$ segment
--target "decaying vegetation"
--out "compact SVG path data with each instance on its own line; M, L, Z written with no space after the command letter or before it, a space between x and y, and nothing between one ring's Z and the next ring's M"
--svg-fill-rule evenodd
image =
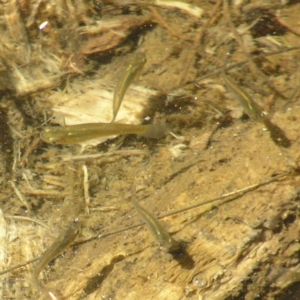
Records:
M299 160L300 126L299 122L300 32L298 1L207 1L157 1L11 0L0 3L0 86L1 96L0 109L1 169L0 260L1 270L0 299L7 299L242 299L299 299L299 224ZM79 145L62 145L46 144L39 139L43 126L58 126L112 121L113 115L113 95L123 67L136 53L142 53L147 60L139 77L126 93L115 121L128 124L169 123L173 134L156 140L133 136L88 141ZM165 254L159 247L130 203L131 197L160 221L166 230L180 245L182 252ZM81 230L72 239L60 242L74 221ZM236 90L249 102L243 106L236 99ZM264 121L258 123L250 112L257 105L255 117ZM279 139L269 126L270 122L280 133ZM44 252L51 256L38 260ZM133 185L137 193L132 194Z

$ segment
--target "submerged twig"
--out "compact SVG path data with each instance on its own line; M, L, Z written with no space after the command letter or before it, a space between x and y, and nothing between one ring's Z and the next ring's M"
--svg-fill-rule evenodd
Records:
M30 206L26 199L24 198L22 194L13 181L10 181L10 183L16 194L19 199L28 210L31 210Z
M4 275L5 274L13 271L24 266L25 266L38 260L42 257L40 256L37 257L32 259L20 264L14 266L5 270L1 271L0 270L0 275Z
M172 29L163 18L157 11L156 9L150 6L147 8L149 8L154 16L160 24L160 25L164 27L174 36L182 40L191 42L191 39L186 38L182 36Z
M34 195L43 196L59 197L59 198L63 197L67 195L67 193L58 191L54 191L40 190L32 188L29 186L28 190L23 191L24 194Z
M252 58L245 45L242 39L234 25L232 20L231 18L231 14L229 9L228 0L224 0L223 3L224 14L229 26L232 33L236 41L240 47L242 51L242 52L247 60L249 65L249 68L252 72L254 76L258 75L262 77L263 79L274 92L284 99L288 98L280 91L270 82L268 77L260 70Z
M175 1L155 0L154 3L154 5L167 7L176 8L186 12L195 17L199 18L202 16L203 12L203 10L199 7L194 5L179 1Z
M204 33L208 28L211 24L213 19L219 8L222 2L222 0L218 0L216 3L212 12L209 19L206 22L200 30L198 34L195 38L194 42L189 52L191 54L187 57L186 62L186 66L183 71L181 76L180 83L180 84L184 84L186 81L187 75L191 66L193 62L193 58L195 57L195 53Z
M29 147L25 152L22 157L20 163L19 163L21 167L25 166L27 163L27 159L30 154L34 151L41 141L42 140L38 137L34 139Z
M206 150L210 142L211 138L216 131L220 125L220 123L217 123L214 125L208 130L203 134L195 139L192 140L189 146L189 147L193 149L196 148L200 150Z
M293 27L285 21L277 16L277 21L287 29L294 34L298 36L300 36L300 30L296 28Z
M205 205L231 197L235 197L234 199L236 199L244 194L260 187L266 185L286 176L293 175L289 172L286 172L257 183L232 192L227 193L215 198L206 201L200 202L184 208L167 213L157 217L157 219L161 219L193 209L201 206ZM127 231L144 225L141 221L140 223L125 227L112 231L100 234L97 235L86 240L80 241L74 244L76 245L86 243L96 239L100 239ZM230 198L220 204L220 205L232 200L234 200Z
M38 220L28 217L22 216L18 216L4 215L5 218L8 218L13 219L26 221L35 223L41 226L47 228L45 229L51 230L49 229L51 228L42 222Z
M206 74L202 76L197 78L197 81L201 81L207 78L208 78L219 75L224 69L224 71L228 71L234 68L238 67L242 67L246 64L248 63L248 59L247 59L240 62L229 64L223 69L219 69ZM295 46L297 47L292 47L268 53L258 54L260 55L254 55L253 58L254 60L257 59L275 55L291 51L298 50L300 49L300 46ZM195 84L197 84L196 81Z
M222 196L209 200L202 202L197 203L193 205L177 210L165 214L157 218L159 218L159 219L167 217L176 214L190 210L201 206L225 199L225 198L235 196L235 197L240 196L244 195L243 194L270 183L275 181L283 177L290 175L290 173L284 173L271 178L270 178L261 182L248 186L222 195ZM232 200L230 199L229 199L222 203L222 204L226 202Z
M87 214L89 214L90 197L89 192L89 188L88 171L86 165L84 165L82 166L84 178L83 179L84 199L85 197L85 209Z
M83 160L86 161L90 160L101 159L105 160L113 157L114 160L119 157L134 156L141 156L139 155L145 156L149 156L149 153L145 151L137 150L122 150L120 151L119 151L104 153L91 154L83 155L67 156L63 156L61 157L64 162L73 161L79 161Z

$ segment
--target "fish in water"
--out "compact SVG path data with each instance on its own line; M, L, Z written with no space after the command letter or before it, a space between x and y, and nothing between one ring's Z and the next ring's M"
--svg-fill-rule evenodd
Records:
M71 245L74 241L78 235L80 231L77 220L76 220L69 226L64 230L61 233L54 241L52 245L44 252L36 265L33 271L33 281L37 288L42 291L46 289L40 283L38 278L40 273L45 267L47 265L55 258Z
M138 204L139 203L132 198L131 197L131 202L134 207L140 216L140 217L144 223L145 222L151 232L160 245L165 251L169 253L173 253L178 251L182 249L180 243L173 239L158 220L150 213L145 209Z
M111 122L114 122L118 113L120 107L124 96L128 88L138 75L146 62L146 58L144 54L142 53L138 53L131 59L129 63L124 70L121 71L121 75L120 79L117 84L115 89L113 101L113 118Z
M83 124L52 127L47 127L43 129L40 135L41 138L44 142L54 144L79 144L85 141L101 137L108 136L127 134L137 134L145 137L152 138L160 138L167 134L170 130L169 126L165 123L154 124L140 125L126 124L114 123L86 123L88 124Z
M247 114L251 119L261 121L270 132L270 136L274 142L276 144L282 147L286 148L290 147L291 143L289 139L285 135L282 129L275 124L271 122L271 121L267 115L265 115L262 109L247 92L237 85L232 79L227 76L223 69L222 76L225 83L228 88L237 98L240 102L244 109Z

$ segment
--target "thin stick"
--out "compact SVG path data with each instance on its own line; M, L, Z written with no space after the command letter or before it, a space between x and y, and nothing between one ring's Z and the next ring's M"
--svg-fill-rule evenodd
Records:
M242 50L243 53L248 62L249 66L249 68L252 72L254 76L261 76L271 89L275 91L281 98L286 99L288 98L282 93L283 92L278 91L276 87L271 83L266 75L258 68L256 64L253 60L244 43L236 28L235 27L231 18L230 10L229 9L228 0L223 0L223 5L225 17L236 41L239 45Z
M88 175L88 171L86 165L83 165L82 167L84 176L83 183L84 192L85 204L85 209L87 214L89 214L90 197L89 192L89 186Z
M277 20L278 20L280 24L287 28L289 31L298 36L300 36L300 30L298 29L296 29L290 25L285 21L277 16Z
M145 156L149 156L149 153L145 151L137 150L123 150L121 151L117 151L105 153L90 154L86 155L67 156L63 156L61 157L63 161L78 161L85 160L85 161L89 160L102 159L106 159L110 157L120 156L121 157L132 156L136 155L137 156L141 155Z
M101 206L103 207L99 207L91 208L90 211L93 211L106 212L117 210L120 210L115 206Z
M53 293L49 291L48 292L48 293L52 300L57 300L57 299Z
M251 58L249 53L247 49L244 44L242 39L235 27L231 18L230 10L229 9L228 0L224 0L223 3L223 5L225 17L232 33L236 41L239 45L242 50L243 53L248 62L250 70L252 71L255 76L258 73L260 73L260 71L254 62Z
M154 0L154 5L166 7L176 8L186 12L193 16L197 18L199 18L202 16L203 12L203 10L199 7L198 6L183 2L179 1L174 1L166 0L168 1L162 0L156 0L155 2Z
M13 181L10 181L10 183L16 194L19 199L28 210L31 210L30 206L26 199L24 198L22 194Z
M60 197L58 198L64 197L68 194L64 192L54 191L38 190L39 189L30 188L30 186L29 185L28 190L23 191L24 194L34 195L45 196Z
M243 188L235 191L224 194L222 196L202 202L197 203L193 205L177 210L167 213L157 217L157 219L161 219L193 209L201 206L225 199L228 197L235 197L235 199L240 196L248 192L258 188L258 187L266 185L279 179L286 176L291 175L291 173L284 173L276 176L263 181ZM96 239L104 238L110 236L124 232L144 225L145 224L141 222L136 224L112 231L97 235L86 240L75 243L75 245L86 243ZM230 198L224 202L220 204L220 205L234 199Z
M25 180L28 186L32 189L33 189L33 188L30 183L26 174L26 172L25 174L23 171L22 176Z
M208 204L224 199L228 197L236 196L240 195L239 196L243 195L243 194L258 188L258 187L266 185L279 179L280 178L284 177L289 175L289 173L284 173L271 178L270 178L264 181L251 185L235 191L224 194L222 196L209 200L192 205L163 215L157 218L159 219L174 215L183 212L202 206Z
M207 149L208 146L213 134L214 134L220 125L220 123L218 123L214 125L198 139L198 143L196 144L197 148L198 149L203 150Z
M34 139L29 147L25 152L22 158L21 157L20 165L21 167L26 165L27 163L27 159L29 155L33 152L41 141L40 137L38 137Z
M8 215L4 215L5 218L7 218L19 220L27 221L35 223L41 226L47 228L45 229L51 230L49 229L51 228L42 222L38 220L30 218L31 217L19 216L14 216Z
M266 57L283 53L300 49L300 46L295 46L297 47L293 47L287 48L269 53L260 54L252 57L255 59ZM244 65L248 62L248 59L237 63L229 64L224 68L224 72L225 72L234 68L243 66ZM211 77L218 75L223 71L223 69L219 69L219 70L214 71L202 76L197 78L197 81L200 81L205 79Z
M182 40L191 42L191 39L188 39L183 37L172 29L163 18L157 11L156 9L150 6L148 8L152 13L157 20L160 24L160 25L164 27L174 36Z
M37 257L32 259L25 262L21 264L19 264L7 269L0 272L0 275L2 275L10 272L17 269L27 265L36 261L40 259L42 257L40 256Z
M191 66L193 62L193 59L195 56L196 51L199 44L204 33L212 23L212 21L220 6L222 2L222 0L218 0L216 3L212 12L209 19L206 22L200 30L194 41L194 42L191 48L191 55L188 56L186 62L186 67L183 72L180 80L180 84L184 84L186 81L187 75Z

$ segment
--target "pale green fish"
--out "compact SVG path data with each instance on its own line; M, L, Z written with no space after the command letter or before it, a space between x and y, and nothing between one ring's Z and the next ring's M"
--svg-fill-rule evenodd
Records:
M231 92L235 95L243 107L248 116L252 119L255 120L257 119L262 121L264 114L262 109L251 97L247 92L240 87L230 78L224 73L226 72L222 72L222 77L226 85L230 91Z
M265 115L262 109L247 92L240 87L231 79L227 76L223 70L222 77L228 88L238 99L249 117L254 120L258 120L264 123L265 127L269 130L270 136L275 143L280 146L286 148L290 147L291 143L289 139L285 135L282 129L275 124L271 122L268 116Z
M66 249L74 242L80 231L77 220L76 222L75 220L71 225L66 228L55 240L51 246L44 252L38 262L33 271L33 279L34 283L38 289L42 291L46 289L40 284L40 283L38 278L40 273L49 263Z
M160 245L166 252L170 253L179 251L181 248L180 244L170 236L170 235L163 227L157 219L145 209L140 206L133 198L131 198L131 202L134 207L140 216L140 217L144 223L145 222L151 232Z
M146 62L146 58L144 54L142 53L138 53L131 59L129 63L124 70L121 71L121 74L120 79L117 84L115 90L113 102L113 118L111 122L114 122L122 102L124 96L126 91L131 84L138 75Z
M79 144L83 142L101 137L118 135L129 134L137 134L145 137L152 138L159 138L163 137L166 133L170 132L170 128L166 123L143 125L122 124L118 123L88 123L86 124L70 125L66 126L48 127L44 128L41 133L40 136L43 141L47 143L58 144Z

